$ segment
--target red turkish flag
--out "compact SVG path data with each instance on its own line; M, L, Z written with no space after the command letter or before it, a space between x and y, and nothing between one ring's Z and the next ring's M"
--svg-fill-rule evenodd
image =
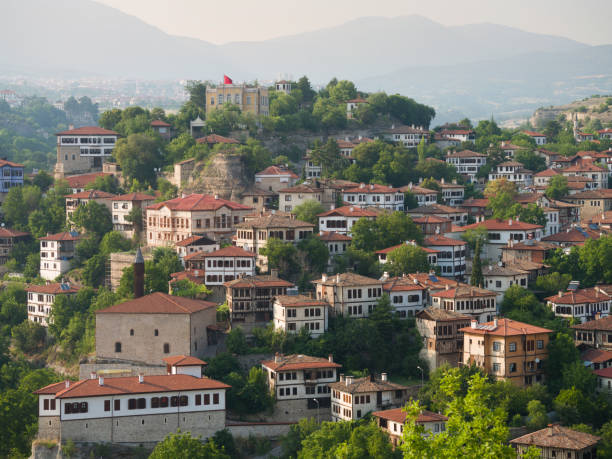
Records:
M233 80L229 77L226 75L224 75L224 84L233 84Z

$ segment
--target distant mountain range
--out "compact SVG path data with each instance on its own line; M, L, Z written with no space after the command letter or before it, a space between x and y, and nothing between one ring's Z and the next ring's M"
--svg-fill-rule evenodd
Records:
M608 88L612 72L610 47L590 47L566 38L531 33L508 27L490 24L481 24L447 27L420 16L405 16L393 18L365 17L338 26L260 42L241 42L217 45L200 40L169 35L137 18L90 0L4 0L3 8L5 20L0 31L0 43L4 44L0 59L0 66L5 74L40 75L74 77L94 75L123 78L156 79L179 78L219 80L224 73L238 80L270 80L280 74L307 75L314 83L324 83L333 77L357 81L365 89L399 92L436 107L441 117L462 113L474 117L487 116L490 112L508 115L536 104L560 103L581 96L580 88L590 91L597 82Z

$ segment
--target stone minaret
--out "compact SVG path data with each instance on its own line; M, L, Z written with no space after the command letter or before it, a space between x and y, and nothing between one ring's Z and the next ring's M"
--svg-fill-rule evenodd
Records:
M133 266L134 268L134 297L137 298L144 296L144 284L145 270L144 259L141 252L140 247L137 250Z

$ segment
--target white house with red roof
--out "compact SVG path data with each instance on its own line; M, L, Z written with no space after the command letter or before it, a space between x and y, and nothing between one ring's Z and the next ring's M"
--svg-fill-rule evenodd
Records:
M539 187L547 187L551 179L555 176L560 174L560 171L550 168L534 174L534 186Z
M76 244L82 237L76 232L72 231L70 232L63 232L45 236L40 238L40 276L46 280L54 280L59 276L69 271L71 266L71 262L76 252Z
M449 311L455 311L472 317L479 322L484 322L492 320L497 313L496 292L481 288L465 284L460 284L455 287L446 286L445 289L431 294L432 304L433 307Z
M453 232L448 234L455 239L461 239L461 235L470 229L483 228L487 231L488 238L485 244L483 244L483 250L481 256L490 260L496 261L500 259L503 247L507 246L510 240L516 243L531 240L539 241L542 236L544 228L540 225L522 222L517 219L500 220L492 219L488 219L484 221L461 227L453 227Z
M68 187L72 189L72 193L77 193L85 191L85 187L89 184L93 182L99 177L111 176L114 174L102 172L94 172L94 173L75 175L69 176L64 178L68 184Z
M78 292L79 288L66 283L48 283L44 285L38 285L32 284L26 288L27 298L28 320L37 323L46 327L50 322L50 314L55 300L58 295L72 295Z
M505 179L516 184L519 190L532 185L533 181L533 172L527 169L525 169L522 163L514 161L507 161L497 165L495 171L492 171L489 175L489 181L500 179Z
M564 292L560 291L555 295L545 298L547 305L555 315L559 317L576 319L583 323L593 320L597 318L606 317L610 314L610 310L612 306L612 296L603 288L596 286L591 288L570 290Z
M352 205L335 208L317 215L319 223L319 229L322 231L330 231L345 235L350 235L352 226L360 219L363 218L375 220L379 213L378 209L366 208Z
M92 373L90 378L72 382L68 380L46 386L34 392L38 397L38 439L43 440L122 444L127 445L145 445L151 447L179 428L206 439L225 427L226 391L231 387L226 384L206 377L196 376L180 371L180 361L170 365L171 371L166 375L142 375L126 377L106 378Z
M391 442L395 446L402 444L403 428L406 423L407 413L403 408L395 408L386 410L373 412L372 415L380 429L387 433ZM422 410L414 421L415 424L424 426L425 431L425 435L436 435L446 430L447 417L441 414L425 410Z
M308 330L310 335L314 337L318 337L327 331L329 322L329 304L325 301L314 299L304 295L279 295L274 298L273 307L273 323L275 329L287 333L299 333L302 328Z
M147 245L152 246L166 246L171 245L195 235L204 235L216 240L233 235L236 226L244 221L244 217L253 210L252 208L232 201L222 199L217 196L198 194L193 194L181 197L151 205L146 209L147 223Z
M417 247L427 254L428 260L429 265L437 265L437 256L439 252L438 250L418 246L414 240L410 240L403 243L383 249L379 250L375 252L378 257L378 262L385 265L388 261L388 255L395 250L405 245L409 245Z
M346 105L346 109L347 119L353 119L354 115L354 113L358 108L360 106L368 103L366 99L360 98L357 98L353 99L347 100Z
M220 247L219 243L204 236L199 236L192 236L176 243L175 245L176 251L183 265L185 265L184 260L185 256L199 252L211 252L219 249Z
M547 143L547 138L544 134L533 131L525 130L521 133L532 138L535 142L538 147Z
M91 201L94 201L107 207L111 211L111 199L116 195L98 190L87 190L65 196L66 204L66 221L73 226L72 216L78 207L86 205Z
M605 139L612 140L612 128L604 128L606 129L598 130L597 132L600 139Z
M436 266L440 266L440 271L443 276L450 277L461 278L465 275L466 269L466 253L467 243L462 240L454 239L438 234L424 238L423 247L437 251L437 261Z
M404 211L404 194L399 189L388 186L376 184L367 184L361 183L358 187L343 189L343 200L353 205L378 207L384 209Z
M404 193L411 193L416 199L419 207L431 205L437 203L437 191L428 189L420 186L414 185L411 181L409 184L400 188L400 191Z
M413 317L425 307L425 288L416 281L404 274L403 276L390 278L385 278L383 285L383 292L389 296L393 309L400 318Z
M593 141L595 137L596 136L592 133L588 133L579 131L576 130L574 134L575 140L580 143L582 142L589 141Z
M458 173L467 177L470 182L476 182L477 180L476 176L480 168L486 164L487 159L487 155L469 150L448 152L446 158L446 163L455 166Z
M67 175L82 174L97 171L101 171L103 162L110 158L119 136L117 132L95 126L86 126L78 128L62 131L56 134L57 138L57 160L54 172L56 178L62 178Z
M155 202L155 197L146 193L138 192L129 193L117 196L113 196L110 200L112 205L111 210L113 229L122 233L127 238L133 238L135 231L135 224L131 219L130 214L135 209L140 209L141 213L140 222L136 222L142 231L146 233L145 217L147 207Z
M259 188L265 190L272 191L276 193L283 188L293 187L299 178L298 175L293 172L286 167L281 165L273 165L255 174L255 185Z
M296 422L304 418L313 418L318 415L320 420L330 420L330 392L328 384L336 381L341 364L335 363L332 354L327 358L315 357L299 354L285 355L277 353L273 360L265 360L261 362L262 368L266 374L269 388L276 399L276 410L282 413L286 420Z
M203 368L208 365L206 362L196 357L183 355L177 355L162 359L166 364L167 374L187 374L196 377L201 378Z
M417 147L423 138L427 144L429 137L429 131L420 127L402 125L398 126L392 125L390 129L383 132L382 137L386 140L394 143L401 144L406 147L413 148Z
M475 143L475 134L474 130L470 129L444 129L437 133L444 137L457 140L461 142L468 142Z
M592 163L592 161L584 160L574 165L561 169L560 173L567 177L583 177L592 179L592 189L603 189L608 188L608 181L609 171Z
M197 252L184 256L185 268L190 271L200 271L198 277L205 277L205 285L221 285L234 279L246 276L253 276L257 273L255 269L256 263L256 254L234 246L229 246L210 252Z

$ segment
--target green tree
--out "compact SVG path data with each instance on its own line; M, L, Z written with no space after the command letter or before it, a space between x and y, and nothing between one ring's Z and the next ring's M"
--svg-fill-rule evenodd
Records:
M481 250L481 243L479 239L476 244L475 252L472 265L472 273L470 279L470 284L476 286L484 287L484 279L482 269L482 264L480 256Z
M537 400L531 400L527 406L529 419L528 420L527 425L530 430L535 431L543 428L547 425L549 421L545 405L541 401Z
M541 291L548 295L552 295L560 291L565 291L569 283L572 279L572 276L569 274L562 274L558 272L553 272L547 275L539 276L536 280L536 288Z
M21 187L12 187L8 192L2 206L2 213L5 221L9 227L23 230L27 230L28 217L30 213L39 208L42 198L42 194L40 190L37 186L25 185Z
M480 256L480 252L475 252L478 247L482 248L482 245L486 243L488 239L488 233L487 229L483 226L476 226L478 227L468 229L461 234L461 239L467 242L468 247L474 253L474 257L478 253Z
M82 277L86 285L92 287L96 288L103 284L106 273L106 267L107 257L101 254L96 254L86 260L82 273Z
M355 249L369 251L374 251L397 245L405 241L414 240L418 243L421 243L423 239L422 233L410 217L402 212L396 211L394 212L384 212L379 215L376 220L372 220L363 218L359 220L353 225L352 232L352 245Z
M306 418L300 419L298 423L291 426L289 432L281 438L282 453L282 457L288 458L292 458L296 457L301 447L303 441L314 432L320 429L320 424L316 422L315 418L309 417L311 418Z
M601 438L601 441L598 446L598 452L597 450L598 457L605 459L612 459L612 419L603 425L598 433Z
M513 206L516 202L517 191L515 183L514 183L502 178L495 180L489 182L486 186L484 193L489 200L488 208L493 212L493 218L501 219L505 219L512 215L514 212Z
M20 350L25 353L31 354L43 348L45 343L46 333L46 329L41 325L25 319L21 324L14 326L11 331L12 336L16 346Z
M299 242L297 246L299 255L304 259L302 265L304 270L308 273L321 273L325 271L329 257L329 251L326 244L318 238L314 236L309 236Z
M32 180L32 184L37 187L43 192L45 192L50 188L54 181L53 177L44 170L40 170Z
M234 327L228 335L226 344L229 351L236 354L245 354L248 349L246 339L241 327Z
M579 424L589 417L588 411L590 407L590 405L581 391L574 387L567 389L562 389L554 400L553 405L561 420L564 425L568 425Z
M537 224L542 226L546 226L547 221L546 217L542 208L538 206L534 203L531 203L526 206L513 206L516 210L514 216L518 216L520 221L533 224Z
M186 459L190 458L205 459L230 459L230 456L218 448L214 441L210 440L204 444L199 437L193 437L189 432L183 433L179 429L176 433L170 434L162 441L158 443L149 457L149 459Z
M201 110L205 112L206 106L206 95L207 83L197 80L188 80L185 85L185 89L189 96L189 101Z
M267 242L266 246L260 250L261 254L267 257L269 268L274 268L278 270L289 278L293 278L299 274L301 269L297 259L297 248L290 242L285 242L276 238L270 238Z
M546 169L546 162L544 158L536 154L532 151L518 151L515 156L515 160L523 164L526 169L530 170L535 173L542 171Z
M97 190L104 191L110 193L117 194L119 191L119 186L117 180L114 176L110 175L105 175L103 176L99 176L92 182L88 183L85 187L86 190Z
M212 293L213 292L203 284L198 284L187 279L183 279L176 282L172 283L172 294L176 296L186 297L194 299L196 298L203 297Z
M130 241L125 238L120 232L116 231L111 231L104 234L100 243L99 248L100 253L106 256L110 255L111 253L128 251L131 247Z
M427 255L422 248L408 244L402 244L388 254L388 261L387 265L389 272L393 275L398 276L406 273L423 272L427 272L430 268Z
M150 185L154 185L156 181L156 174L154 169L162 166L162 160L160 139L143 134L131 134L126 138L119 139L112 153L121 167L123 174L130 180L136 179L141 183L146 183Z
M317 215L323 213L325 210L319 201L312 199L304 201L301 205L296 206L293 212L298 220L308 222L318 226L318 219Z
M545 191L545 194L548 198L558 200L568 195L568 184L567 177L560 174L559 175L553 176L550 180L548 186Z
M557 393L562 386L563 373L565 366L579 361L579 352L575 346L573 339L565 333L557 333L551 340L548 345L548 360L545 361L545 367L548 384L551 393Z
M112 223L110 210L103 204L100 204L92 200L87 203L87 204L79 206L73 214L71 218L75 225L86 230L87 232L95 235L100 238L104 235L112 230Z

